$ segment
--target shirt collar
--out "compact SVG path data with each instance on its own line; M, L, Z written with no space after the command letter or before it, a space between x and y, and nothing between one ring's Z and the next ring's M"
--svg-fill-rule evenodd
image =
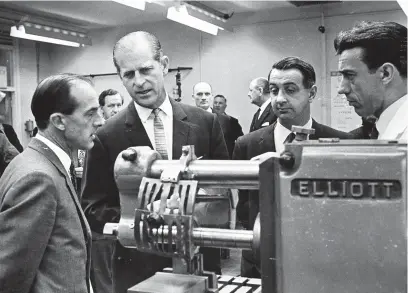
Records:
M291 133L292 131L283 126L280 122L278 118L276 126L275 131L277 131L283 134L286 134L285 137ZM304 126L298 125L305 128L312 128L312 118L310 117L307 123Z
M55 154L61 162L68 174L70 174L70 171L69 171L71 163L71 160L68 154L58 146L48 139L38 133L36 133L38 134L34 137L41 141L49 147Z
M267 100L262 104L260 108L260 112L263 112L266 108L271 102L271 98L270 98Z
M134 102L136 110L143 124L144 123L147 121L151 114L153 109L148 108L141 106L135 102ZM166 92L166 97L162 104L159 107L159 109L163 111L167 116L172 116L173 112L172 106L171 105L170 100L167 93Z
M401 108L402 111L406 111L403 106L407 101L408 97L407 94L396 101L383 111L378 120L376 123L376 127L378 131L379 135L384 134L384 133L387 129L387 127L393 119L394 117ZM406 113L404 113L405 117Z
M210 113L214 113L213 112L211 107L208 107L206 111Z

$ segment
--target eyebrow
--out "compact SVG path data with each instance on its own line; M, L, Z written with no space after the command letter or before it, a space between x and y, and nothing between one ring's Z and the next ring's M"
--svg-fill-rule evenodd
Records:
M91 112L97 111L99 107L93 107L89 109L85 112L85 114L89 114Z

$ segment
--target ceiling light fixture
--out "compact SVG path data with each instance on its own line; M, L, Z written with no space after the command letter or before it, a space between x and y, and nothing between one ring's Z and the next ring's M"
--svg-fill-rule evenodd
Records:
M53 27L30 23L26 23L16 26L12 26L10 30L10 36L20 38L43 42L58 44L62 45L75 47L79 47L87 45L91 45L91 40L86 34Z
M190 15L189 14L185 5L180 5L177 7L173 6L168 8L167 18L174 21L191 27L213 35L217 35L218 33L218 29L220 29L220 27Z
M145 11L146 1L140 0L111 0L114 2L127 6L141 10Z

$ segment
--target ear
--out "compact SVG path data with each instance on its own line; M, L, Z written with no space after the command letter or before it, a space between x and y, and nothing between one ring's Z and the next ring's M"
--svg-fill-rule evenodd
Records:
M380 73L380 77L383 84L385 85L389 83L393 80L395 75L398 72L395 66L391 63L385 63L378 69Z
M309 97L309 99L308 97L309 103L311 103L316 96L317 92L317 86L315 85L314 84L310 90Z
M162 56L160 61L162 69L164 76L167 75L169 67L169 58L166 56Z
M53 113L52 115L51 113L49 120L52 125L56 128L62 131L64 131L66 128L66 120L63 114L59 113Z

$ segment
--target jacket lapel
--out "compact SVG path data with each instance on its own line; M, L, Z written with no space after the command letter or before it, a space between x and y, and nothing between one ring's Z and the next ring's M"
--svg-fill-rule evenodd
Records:
M320 137L322 137L320 124L318 123L313 119L312 120L312 128L315 129L315 133L311 135L310 135L308 139L311 140L316 140Z
M125 123L124 132L125 130L125 135L129 140L132 146L150 146L153 150L153 147L143 125L137 112L133 101L129 103L127 109Z
M169 99L173 109L173 143L172 150L173 148L172 154L173 160L180 159L181 155L182 146L187 145L194 142L189 142L190 133L191 125L187 120L187 116L180 104L172 99Z
M260 151L259 153L261 154L267 152L275 152L276 150L274 140L274 131L276 126L276 122L275 121L272 125L268 126L267 127L260 138L259 145Z
M269 103L258 120L256 121L255 126L257 129L261 127L261 126L264 122L266 118L269 114L271 110L271 104Z

